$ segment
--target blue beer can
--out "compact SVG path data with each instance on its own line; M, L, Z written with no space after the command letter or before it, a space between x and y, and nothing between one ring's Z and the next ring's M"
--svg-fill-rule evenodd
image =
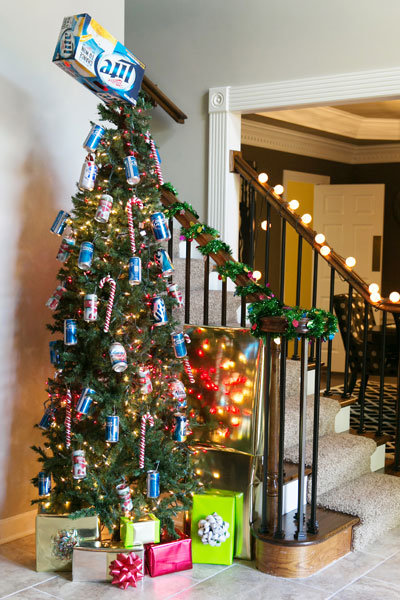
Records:
M82 392L79 399L76 407L76 411L81 414L88 414L91 405L93 401L94 397L96 393L93 389L86 387Z
M187 400L185 397L184 399L178 400L177 403L177 409L179 410L186 409L187 407Z
M152 307L153 311L153 317L155 321L155 326L160 326L168 323L168 319L165 305L164 300L159 296L153 297L153 303Z
M51 488L51 476L46 473L47 472L41 471L38 475L38 482L39 496L47 496L50 494Z
M176 413L174 416L175 421L175 425L173 435L173 439L178 442L183 442L186 440L187 432L187 417L180 413Z
M131 185L135 185L139 183L140 179L138 167L137 162L134 156L130 155L124 159L124 164L127 183Z
M83 242L81 245L79 254L78 263L78 267L83 270L89 270L91 266L93 258L94 251L94 247L93 243L89 242Z
M162 160L161 162L161 158L158 150L156 147L155 152L156 150L156 156L159 164L161 164Z
M67 219L71 216L66 211L60 210L50 229L51 232L57 235L61 236L67 224Z
M149 470L147 473L147 498L158 498L160 494L160 476L159 471Z
M83 144L84 149L88 152L95 152L104 134L105 129L98 124L94 124L91 129L86 138Z
M129 261L129 284L133 286L134 285L138 285L142 282L141 263L141 258L134 256Z
M86 159L82 167L81 173L79 181L78 186L81 191L91 191L94 189L96 177L97 177L98 168L95 163L94 160Z
M173 332L171 335L174 350L176 358L183 358L187 356L187 352L184 335L183 333L179 333Z
M164 214L160 212L152 214L150 218L151 222L152 231L154 236L157 241L170 240L171 236L168 225L167 220Z
M60 347L59 341L50 341L49 344L50 357L50 361L54 366L58 366L61 364Z
M116 415L106 416L106 442L115 443L119 441L119 416Z
M78 343L77 334L77 321L74 319L64 319L64 345L75 345Z
M160 269L163 277L169 277L173 273L174 269L172 262L166 250L162 249L158 249L154 255L154 259L157 265Z
M44 430L48 430L53 420L53 417L54 411L51 407L47 407L49 408L46 408L38 426L42 429Z

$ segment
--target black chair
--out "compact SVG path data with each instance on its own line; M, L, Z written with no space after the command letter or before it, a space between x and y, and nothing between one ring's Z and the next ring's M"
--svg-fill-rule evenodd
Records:
M361 375L363 363L364 314L365 308L364 298L353 292L350 328L349 363L350 373L350 379L348 383L348 392L351 394L355 386L358 375ZM372 308L370 305L368 308L368 335L366 359L367 359L366 386L370 375L380 375L381 346L379 335L372 335L372 331L376 324ZM348 294L334 295L334 309L338 318L339 329L344 346L346 347L348 308ZM397 376L398 356L397 343L394 347L386 343L385 360L385 376Z

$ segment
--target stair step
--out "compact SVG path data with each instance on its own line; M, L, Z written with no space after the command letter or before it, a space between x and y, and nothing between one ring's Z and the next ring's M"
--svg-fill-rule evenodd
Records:
M349 432L350 434L358 436L362 436L370 439L374 441L375 441L376 445L380 446L387 443L387 442L392 440L394 438L390 434L386 434L378 435L377 434L373 432L367 431L360 433L359 433L357 429L351 428L350 427Z
M290 482L298 479L298 465L290 462L284 461L284 483L286 484ZM310 467L306 467L305 470L305 476L309 476L312 472L312 468Z
M390 459L386 459L385 466L385 474L388 474L396 477L400 477L400 470L396 470L395 468L394 459L392 458L388 458Z
M334 392L329 392L328 396L324 394L325 397L329 397L329 398L337 400L340 404L342 408L355 404L358 400L358 397L356 396L351 395L345 398L340 394L342 393Z
M299 433L299 384L294 380L287 387L287 392L285 418L285 450L298 445ZM340 410L340 405L334 400L320 396L320 422L319 420L320 429L319 433L320 437L335 431L335 423L336 417ZM306 437L306 439L312 440L313 425L314 395L307 397ZM290 457L291 462L297 462L293 461Z

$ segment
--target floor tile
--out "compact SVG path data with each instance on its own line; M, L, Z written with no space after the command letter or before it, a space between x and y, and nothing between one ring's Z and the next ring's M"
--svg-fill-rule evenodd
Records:
M389 558L373 569L368 573L368 577L375 579L375 580L388 581L399 590L398 593L400 599L400 554L396 554L391 558Z
M400 526L385 533L383 537L376 541L370 544L363 549L363 552L366 553L374 554L383 558L389 558L394 554L400 551Z
M318 573L310 577L301 580L301 582L328 592L332 594L362 576L382 562L383 558L370 554L366 554L362 552L353 552L348 554L331 565L322 570Z
M0 598L26 588L54 577L54 574L50 573L38 573L33 570L32 566L26 566L19 564L14 564L11 560L0 557Z
M399 588L394 586L390 583L377 580L367 577L362 577L346 588L332 596L332 600L354 600L358 599L363 600L375 600L381 597L386 599L384 600L400 600Z
M53 600L57 597L41 592L36 587L32 587L25 590L18 592L15 594L6 597L5 600Z
M193 568L190 570L181 573L197 581L201 581L213 576L227 569L232 568L232 566L221 565L205 564L193 564Z

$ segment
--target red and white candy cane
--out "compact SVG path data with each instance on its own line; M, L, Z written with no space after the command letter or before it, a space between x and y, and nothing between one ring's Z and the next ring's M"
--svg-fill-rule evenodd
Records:
M184 370L188 377L191 384L195 384L195 381L190 363L190 362L187 356L183 358ZM186 343L191 343L191 341L190 336L186 333L184 333L184 338Z
M151 137L150 142L151 148L154 160L155 160L155 168L158 178L160 186L161 184L162 186L164 182L162 173L158 156L155 145L154 141Z
M150 413L147 413L142 416L141 421L140 437L139 448L140 449L139 454L139 468L142 469L144 468L145 444L146 428L147 420L152 428L154 425L154 419Z
M70 448L71 444L71 416L72 398L70 390L68 388L66 396L66 411L65 418L64 422L65 426L66 448Z
M106 313L104 331L106 334L109 330L111 316L115 295L116 287L116 283L114 279L109 275L108 275L102 279L99 284L102 289L106 282L110 283L110 287L111 289L108 303Z
M135 255L136 251L135 237L133 221L132 210L132 205L138 205L139 209L143 209L143 203L140 199L136 197L130 198L127 202L126 209L128 217L128 225L130 241L132 255Z

